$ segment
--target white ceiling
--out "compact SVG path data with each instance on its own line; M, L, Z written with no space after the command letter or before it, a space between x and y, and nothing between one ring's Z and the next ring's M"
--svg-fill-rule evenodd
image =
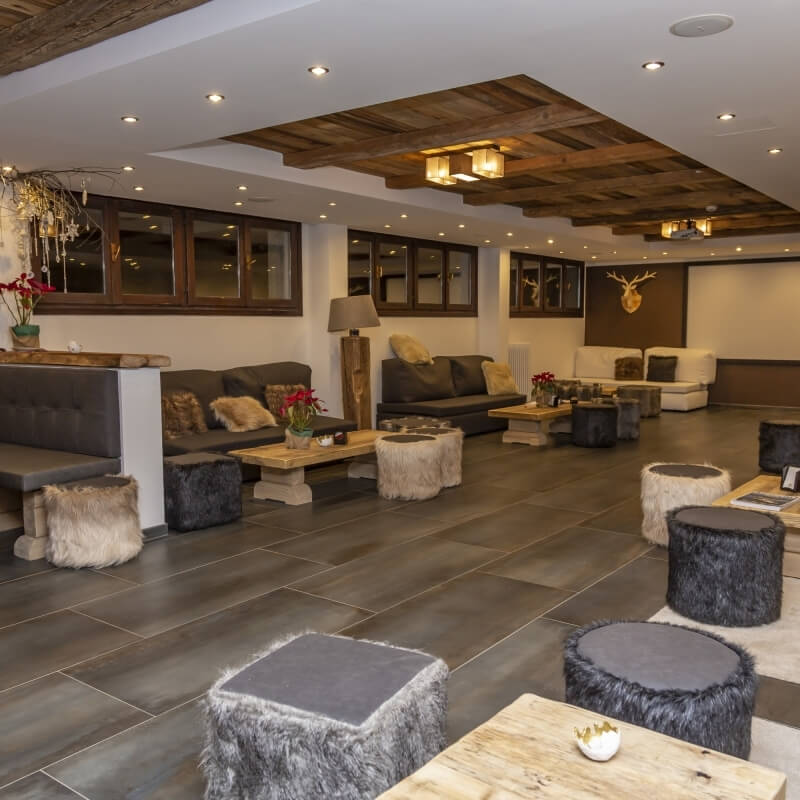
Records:
M596 261L758 256L800 252L800 234L695 243L645 243L638 237L612 237L608 228L573 228L565 219L529 220L511 207L470 208L454 196L433 190L391 191L378 179L334 168L306 171L283 167L279 156L264 150L215 141L226 134L522 72L791 206L800 205L800 115L795 84L800 58L795 41L800 25L800 5L792 0L727 0L712 9L694 0L647 2L637 0L495 0L490 4L469 0L213 0L207 4L41 66L0 79L0 161L29 168L134 164L137 170L113 185L95 179L93 191L233 211L233 201L246 197L242 212L318 223L335 223L377 230L390 223L394 232L472 243L506 244ZM667 31L676 19L710 11L729 13L737 20L729 31L704 39L679 39ZM332 72L320 80L308 75L308 65L326 63ZM650 74L639 66L649 58L667 62L663 70ZM214 107L203 99L212 90L226 95L226 101ZM721 111L735 111L737 119L725 125L715 119ZM136 114L142 121L132 126L119 122L122 114ZM775 144L785 150L772 158L765 151ZM251 197L268 197L271 203L253 202Z

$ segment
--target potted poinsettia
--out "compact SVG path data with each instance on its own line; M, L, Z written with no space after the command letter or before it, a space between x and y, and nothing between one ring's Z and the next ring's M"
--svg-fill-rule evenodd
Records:
M537 406L544 407L552 405L554 395L556 394L555 375L547 370L543 372L533 375L531 379L532 385L531 399L535 401Z
M38 281L31 272L22 272L20 276L8 283L0 283L0 297L16 324L11 327L12 341L15 349L33 349L39 347L39 326L30 323L33 313L44 294L55 291L53 287Z
M289 448L296 449L309 449L313 433L312 426L314 418L318 413L328 411L323 406L321 401L315 396L313 389L302 389L286 397L279 411L280 415L288 419L289 424L286 430L286 443Z

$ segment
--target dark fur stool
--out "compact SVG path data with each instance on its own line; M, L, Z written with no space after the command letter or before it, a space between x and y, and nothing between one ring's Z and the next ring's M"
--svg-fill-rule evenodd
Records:
M800 422L789 420L769 420L760 422L759 429L759 468L766 472L780 474L785 465L800 465Z
M618 411L617 406L610 404L580 403L572 406L572 443L577 446L584 447L610 447L615 445L617 441L617 419Z
M207 780L206 800L366 800L380 795L438 754L446 744L447 683L448 669L443 661L416 650L322 634L304 634L276 644L240 670L228 671L208 692L206 708L206 745L201 763Z
M422 416L406 416L402 417L387 418L380 421L378 426L379 430L402 433L407 432L411 429L422 427L449 428L452 424L451 420L432 417Z
M561 400L568 400L573 397L577 397L578 393L579 381L576 379L561 379L554 381L557 395Z
M220 525L240 518L242 514L241 489L242 478L240 466L237 460L228 456L212 453L192 453L164 458L165 518L170 529L183 532Z
M785 531L784 523L775 515L735 508L699 506L684 506L666 514L669 533L669 572L667 602L678 613L702 623L727 626L751 626L767 624L779 619L781 610L783 550Z
M566 702L704 747L746 759L750 753L752 720L757 683L754 661L747 651L713 634L685 627L653 622L598 622L572 633L565 646Z
M617 438L621 440L638 440L640 433L640 423L641 409L640 400L633 398L623 398L617 397L614 402L618 409Z
M640 400L640 414L641 418L656 417L660 415L661 407L661 388L657 386L631 385L620 385L617 390L617 396L620 398L634 398Z

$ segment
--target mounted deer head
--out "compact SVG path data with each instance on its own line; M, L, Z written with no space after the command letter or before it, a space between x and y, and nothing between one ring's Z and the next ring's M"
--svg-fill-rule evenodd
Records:
M631 280L619 276L614 272L609 272L606 276L621 283L623 287L623 293L621 297L621 304L624 310L630 314L634 313L639 307L642 301L642 297L635 287L647 280L656 277L656 273L647 272L641 278L638 274Z

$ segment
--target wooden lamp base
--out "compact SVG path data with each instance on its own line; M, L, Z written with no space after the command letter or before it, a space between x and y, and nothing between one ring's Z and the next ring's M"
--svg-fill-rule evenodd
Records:
M372 425L370 369L370 345L368 337L350 335L341 337L341 365L344 418L356 421L359 429L370 429Z

